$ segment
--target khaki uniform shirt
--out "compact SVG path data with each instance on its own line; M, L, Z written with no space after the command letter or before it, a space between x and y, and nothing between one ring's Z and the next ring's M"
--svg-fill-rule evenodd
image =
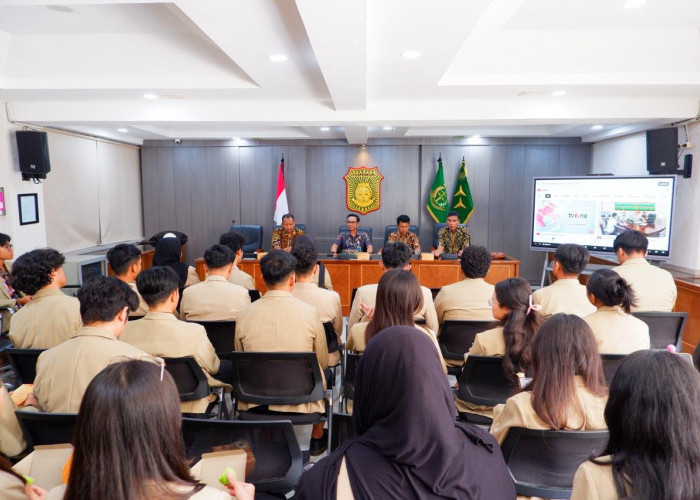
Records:
M129 316L140 317L144 316L150 310L148 305L138 291L135 281L132 281L127 283L132 290L136 293L139 299L139 305L136 311L131 312Z
M204 282L199 283L184 289L180 306L180 318L190 321L225 321L236 320L239 311L251 303L248 290L241 286L229 283L223 276L209 275Z
M39 356L36 367L36 375L33 390L42 411L52 413L77 413L85 390L94 377L109 364L110 360L122 356L143 356L147 354L141 350L120 341L109 331L93 327L82 327L68 340L59 345L44 352Z
M511 427L521 427L529 429L551 429L537 414L532 407L532 391L526 391L515 395L507 400L505 404L497 405L493 413L494 417L490 432L502 445ZM575 380L576 389L575 396L581 408L579 409L576 402L571 401L567 409L568 420L565 428L569 430L600 430L608 428L604 419L604 412L607 401L607 396L598 396L590 392L586 386L582 377L576 375Z
M304 283L296 282L291 293L295 297L304 302L316 308L322 323L331 322L337 337L338 345L342 344L343 318L339 294L336 292L320 288L314 283ZM329 353L329 366L336 366L340 360L340 353L337 351L333 353Z
M26 448L26 444L22 430L14 412L18 409L4 388L0 388L0 398L2 398L1 406L2 412L0 415L0 452L9 457L13 457L20 454Z
M360 302L370 306L376 305L376 296L378 284L370 284L359 287L357 290L355 298L352 304L348 322L348 331L355 324L359 322L368 322L369 318L365 316L360 307ZM439 326L431 292L428 288L421 286L423 294L423 307L415 314L415 318L420 319L425 319L427 328L433 331L438 331Z
M675 305L677 290L675 282L672 276L668 271L652 265L642 258L627 259L622 265L612 268L630 284L635 293L637 305L632 308L632 312L643 311L672 311Z
M611 465L597 465L587 460L579 466L574 477L571 500L617 500L620 498L617 492L614 482ZM598 459L603 462L609 462L611 458L609 454Z
M256 290L254 280L251 276L243 271L237 266L233 266L233 270L228 279L230 283L238 285L249 290Z
M220 362L203 326L178 320L173 314L152 311L140 320L128 323L120 338L122 342L129 344L153 356L174 358L192 356L205 373L209 386L216 387L229 387L214 377L218 373ZM210 398L204 398L196 401L182 403L182 412L201 413L205 411Z
M315 352L322 372L328 365L328 353L324 330L319 315L314 307L303 302L285 291L269 290L257 301L239 312L236 330L235 347L237 351L266 352ZM325 411L322 401L297 405L269 405L270 410L284 412L313 413ZM244 410L257 405L238 402L238 408Z
M200 280L195 268L193 266L189 266L188 268L188 272L186 281L184 286L185 288L191 286L200 282L202 280Z
M69 339L82 325L80 313L80 304L78 300L65 294L60 290L49 288L38 291L25 306L13 315L9 335L15 346L19 348L26 348L49 349L56 346Z
M626 313L618 306L602 306L594 313L583 318L592 329L600 354L629 354L638 350L650 349L650 339L648 325L639 319Z
M25 491L25 484L18 478L5 471L0 471L0 493L1 491L3 500L27 500L28 498Z
M596 311L596 307L592 305L588 299L587 294L586 287L579 283L578 279L559 279L550 285L532 292L533 302L541 306L539 313L541 318L546 319L555 314L560 313L572 314L582 317L591 314Z
M490 321L494 320L489 302L494 292L494 286L486 282L481 278L467 278L456 283L442 287L434 302L438 321L440 325L446 320L457 320Z
M7 285L4 280L0 276L0 307L8 307L14 310L17 306L17 300L12 298ZM7 312L3 311L0 314L2 317L2 333L6 333L9 329L11 318L11 314ZM5 262L5 266L11 275L11 262ZM18 292L20 296L25 295L20 292Z

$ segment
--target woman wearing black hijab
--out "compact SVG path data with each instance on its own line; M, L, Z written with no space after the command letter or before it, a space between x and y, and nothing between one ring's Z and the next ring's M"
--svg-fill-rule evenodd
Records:
M173 235L172 237L163 237L156 245L153 260L153 266L164 266L172 268L177 274L180 280L180 287L183 288L199 282L200 281L194 268L185 263L180 262L181 250L180 239Z
M454 400L433 344L426 335L414 328L406 326L394 326L384 330L373 338L359 363L356 375L353 421L358 437L347 442L304 474L301 478L295 499L354 500L387 499L515 499L515 490L497 443L487 432L469 424L455 422Z

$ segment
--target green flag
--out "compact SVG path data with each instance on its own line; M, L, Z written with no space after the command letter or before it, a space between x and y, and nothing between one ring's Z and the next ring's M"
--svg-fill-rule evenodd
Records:
M448 211L448 202L444 177L442 161L441 156L438 160L438 169L431 188L426 206L427 210L436 222L441 223L445 222Z
M460 223L467 223L474 210L474 205L468 182L467 174L466 161L463 159L462 163L459 170L457 183L453 197L451 206L451 210L459 212Z

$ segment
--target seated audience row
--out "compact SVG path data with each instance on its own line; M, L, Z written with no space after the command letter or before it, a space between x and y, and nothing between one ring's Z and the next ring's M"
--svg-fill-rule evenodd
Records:
M31 300L31 296L23 293L12 286L11 281L12 264L9 262L13 260L14 252L10 236L0 232L0 308L7 308L15 311ZM11 319L11 313L2 309L0 312L0 318L2 321L2 327L0 333L4 335L8 332Z

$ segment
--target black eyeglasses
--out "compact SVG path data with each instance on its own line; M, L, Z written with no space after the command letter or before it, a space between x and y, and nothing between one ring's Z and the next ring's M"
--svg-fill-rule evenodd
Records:
M2 245L2 247L10 249L13 249L13 244L9 243L4 244L6 245Z

